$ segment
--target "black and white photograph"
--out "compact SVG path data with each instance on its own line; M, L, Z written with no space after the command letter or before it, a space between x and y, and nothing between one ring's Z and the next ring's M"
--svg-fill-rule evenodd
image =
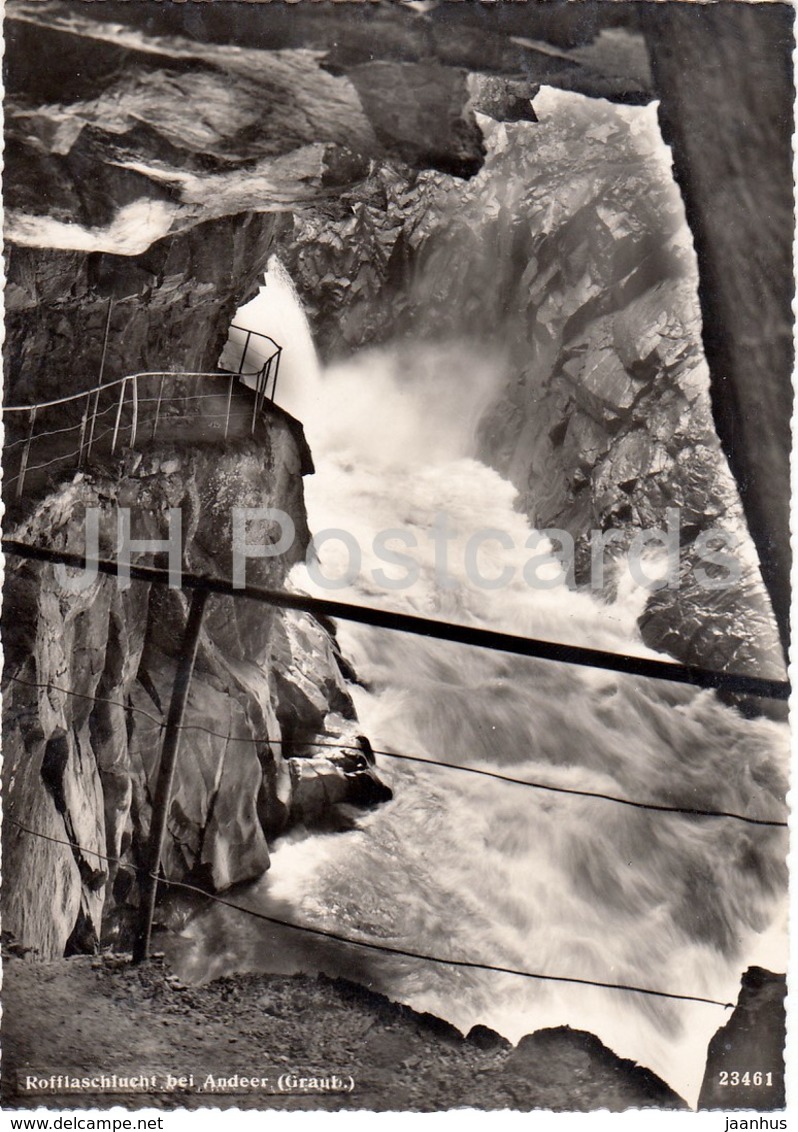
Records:
M601 1114L607 1128L632 1109L718 1129L786 1129L791 1093L785 1070L789 906L790 480L793 351L793 4L753 0L6 0L4 18L4 299L2 700L2 1109L5 1128L190 1129L211 1117L234 1129L256 1113L448 1114Z

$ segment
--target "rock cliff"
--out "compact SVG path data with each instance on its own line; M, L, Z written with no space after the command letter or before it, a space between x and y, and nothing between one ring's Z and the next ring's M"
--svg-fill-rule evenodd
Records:
M794 200L792 162L795 8L778 2L765 8L748 5L687 9L682 5L645 5L641 14L658 89L663 92L659 113L663 135L673 150L674 171L683 193L701 267L699 291L704 327L703 340L713 379L713 412L718 433L740 489L785 646L789 640L791 547L789 468L793 395Z
M77 591L78 575L59 575L52 566L8 559L5 599L4 857L6 870L4 927L43 958L94 948L100 938L126 940L137 895L136 872L142 861L150 824L154 775L187 613L185 592L135 581L126 590L112 577L98 575ZM308 615L214 595L208 602L181 742L163 862L164 876L216 890L255 878L270 866L267 840L296 822L338 829L350 821L346 805L370 805L391 797L360 751L355 717L334 639L327 628ZM184 570L230 577L232 507L276 507L292 517L298 535L288 554L249 562L246 579L253 584L281 588L291 564L304 555L308 540L300 474L308 464L299 433L280 415L271 415L253 440L228 443L155 441L115 461L99 461L64 479L7 533L30 543L84 554L88 511L98 517L100 555L115 557L119 508L129 509L134 540L166 539L170 509L181 513ZM160 562L152 553L137 553L134 562ZM314 748L317 741L342 744L339 751Z
M733 479L715 433L697 297L697 268L682 203L657 131L654 109L628 108L549 90L534 99L538 122L504 123L481 117L486 153L481 171L467 182L433 171L410 177L384 168L373 174L348 218L337 223L300 218L284 255L326 350L337 357L366 342L466 340L482 353L491 352L506 376L480 426L477 453L517 486L520 506L537 527L564 530L576 541L576 581L611 596L613 567L641 532L667 529L667 509L679 509L679 583L653 593L640 624L646 642L689 663L781 677L784 671L778 636ZM739 584L724 587L722 569L713 570L717 588L703 585L701 547L717 549L716 534L742 563ZM605 586L593 559L591 531L607 539Z

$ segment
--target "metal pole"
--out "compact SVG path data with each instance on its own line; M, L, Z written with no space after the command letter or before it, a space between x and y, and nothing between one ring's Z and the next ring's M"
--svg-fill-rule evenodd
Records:
M258 415L262 411L262 407L264 398L264 391L266 386L268 362L258 371L256 390L257 396L256 398Z
M25 477L33 435L34 426L36 418L37 406L33 406L31 410L31 414L27 439L23 450L16 494L17 498L21 497L24 486Z
M262 395L261 400L261 411L262 413L264 403L268 397L268 391L269 381L272 375L272 364L274 359L274 355L266 361L264 368L264 378Z
M233 392L233 388L235 379L231 373L229 380L229 385L227 398L226 415L224 434L224 439L226 440L228 436L231 410L231 405Z
M82 415L78 456L78 467L81 467L83 463L84 445L87 425L91 402L91 394L87 395L86 406Z
M135 446L138 421L138 379L135 374L132 378L132 420L130 446L132 448Z
M153 423L152 434L151 439L155 439L158 424L161 405L165 381L165 373L161 377L158 396L156 406L155 415Z
M120 395L117 410L112 440L111 451L111 456L115 452L118 436L120 422L127 382L127 377L121 382L120 391Z
M252 331L247 331L245 342L242 353L238 373L243 375L246 356L249 346L250 340L252 335Z
M106 358L111 316L113 303L113 299L109 297L105 329L99 374L98 385L102 385Z
M282 352L282 348L278 348L275 356L276 360L275 365L271 399L273 403L275 402L277 381L281 356Z
M255 388L255 403L253 411L253 431L257 419L262 409L265 374L265 365L257 372Z
M258 409L258 401L257 380L256 383L255 396L254 400L251 423L251 435L254 435Z
M133 963L139 963L148 959L161 860L165 838L173 783L182 725L198 648L207 591L194 590L181 648L181 657L174 681L168 716L166 722L153 804L150 832L146 855L144 874L141 881L138 929L133 949Z
M788 681L709 669L697 666L613 653L593 648L546 641L367 606L363 606L281 590L272 590L250 585L238 588L228 579L182 572L183 587L234 597L242 597L274 607L290 609L328 618L340 618L356 623L397 631L554 662L579 665L649 678L784 700L789 698L791 686ZM3 553L41 562L58 563L80 570L86 569L85 554L73 554L3 538L0 543ZM131 564L128 569L133 580L169 586L170 576L166 569ZM120 573L120 563L99 559L91 564L102 574L115 577Z
M89 435L86 447L86 459L90 457L94 437L100 392L99 389L95 392L93 408L91 414L91 422L89 431Z
M113 303L113 299L109 298L100 367L98 381L98 386L102 386L107 352L107 348L112 310ZM98 387L94 397L94 405L91 417L91 422L88 443L86 449L86 458L90 457L94 436L100 392Z

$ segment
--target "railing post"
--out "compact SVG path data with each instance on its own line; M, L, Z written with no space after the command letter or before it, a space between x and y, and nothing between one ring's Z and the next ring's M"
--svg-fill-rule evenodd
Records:
M135 445L138 421L138 379L135 374L132 378L132 420L130 446L132 449Z
M94 437L100 392L99 387L94 396L94 401L93 408L91 412L91 422L89 431L89 435L86 447L86 460L90 457Z
M91 395L90 392L87 396L86 404L81 421L81 427L79 443L78 462L78 467L83 466L84 445L87 425L91 402Z
M241 375L244 371L245 360L252 334L252 331L247 331L244 347L241 356L238 373Z
M224 438L226 441L228 435L231 411L231 406L235 377L231 374L229 378L229 383L227 399L226 414L224 434Z
M166 375L162 374L161 376L153 426L151 439L154 440L156 436L157 429Z
M254 434L256 420L261 410L262 406L264 383L264 376L266 368L266 364L256 373L255 388L255 399L253 407L253 413L251 431Z
M138 930L133 949L133 963L139 963L148 959L160 868L182 724L198 648L207 591L203 589L194 589L180 653L180 662L175 676L167 721L164 732L161 756L153 803L152 816L144 874L141 882Z
M111 450L111 456L115 453L121 417L125 395L127 382L128 378L124 378L120 385L120 393L112 439Z
M98 387L103 384L104 371L107 352L107 348L110 326L113 302L113 298L109 298L108 302L108 306L101 359L98 381Z
M273 366L274 362L274 354L268 360L264 377L264 385L261 409L263 409L263 404L267 399L271 400L268 389L269 385L269 381L272 377Z
M258 383L256 379L256 386L251 422L251 435L254 435L258 409L258 394L257 389Z
M262 409L264 391L265 387L267 367L268 363L265 363L258 372L256 380L256 403L259 415Z
M86 460L90 455L93 443L98 408L100 395L100 388L103 383L105 365L107 353L107 348L113 303L113 299L109 297L101 359L98 380L98 387L94 397L94 404L91 416L91 422L88 441L86 448Z
M30 411L31 415L29 425L28 433L21 460L20 469L17 486L16 497L20 498L23 491L25 478L29 457L37 411L35 404Z
M277 381L282 351L282 347L278 347L276 354L274 355L275 361L274 373L272 389L271 401L275 403Z

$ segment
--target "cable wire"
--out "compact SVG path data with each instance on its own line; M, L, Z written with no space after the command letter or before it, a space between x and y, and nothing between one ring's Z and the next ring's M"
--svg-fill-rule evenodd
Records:
M553 793L589 798L649 811L700 817L726 818L753 825L781 828L788 828L788 822L771 819L756 818L734 812L642 802L604 793L552 785L504 775L494 771L393 751L373 749L373 754L392 759L411 762L479 775L513 785L522 786ZM131 704L77 692L49 683L27 681L12 675L6 678L26 687L51 690L78 698L117 707L143 716L163 729L166 720ZM228 742L240 742L261 745L284 746L292 741L270 738L259 739L219 732L199 724L182 724L177 729L182 731L194 730ZM333 743L321 741L309 741L305 746L343 750L357 750L355 743Z
M581 985L611 990L617 990L673 1000L696 1002L734 1010L734 1004L700 996L674 993L630 984L614 983L575 977L546 974L470 960L443 957L358 939L325 929L296 923L252 909L225 899L191 884L162 877L154 877L159 883L196 894L212 902L264 922L345 944L446 966L487 971L542 981ZM9 816L6 820L28 834L99 858L110 863L123 864L122 860L89 850L70 842L41 833L26 826Z

